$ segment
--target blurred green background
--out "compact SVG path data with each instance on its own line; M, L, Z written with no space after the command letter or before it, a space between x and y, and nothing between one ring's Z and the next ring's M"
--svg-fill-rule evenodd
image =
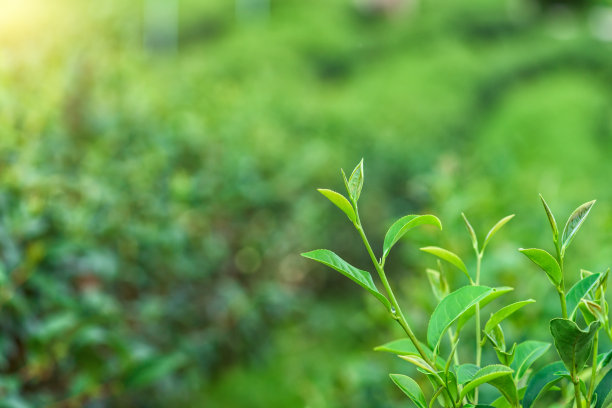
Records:
M403 241L388 260L387 268L410 321L421 339L434 304L423 271L435 262L417 249L423 245L440 245L460 253L473 268L469 239L459 214L464 210L481 236L503 215L517 215L491 245L483 265L483 284L515 286L514 300L532 297L538 301L505 327L507 338L550 340L546 322L558 313L556 293L516 248L539 246L551 249L549 228L537 194L543 193L562 224L572 209L593 197L599 201L569 252L567 266L573 284L581 267L598 271L609 265L612 246L612 10L603 3L520 0L203 0L84 1L80 0L0 0L0 407L399 407L407 404L386 373L411 371L395 357L374 353L373 347L402 335L378 303L341 275L300 258L298 253L315 248L330 248L358 267L371 269L365 252L347 219L314 190L321 186L343 191L340 168L350 171L363 156L367 179L359 208L373 245L379 249L387 226L407 213L434 213L444 221L443 232L424 227ZM452 284L464 283L457 273Z

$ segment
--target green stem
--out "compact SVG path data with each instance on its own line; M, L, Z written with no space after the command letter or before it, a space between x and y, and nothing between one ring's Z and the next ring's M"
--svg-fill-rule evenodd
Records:
M557 259L559 263L561 274L561 281L557 289L559 295L561 306L563 319L567 319L568 318L566 302L565 295L564 270L564 257L561 251L560 245L556 239L555 245L557 252Z
M574 391L576 404L576 408L582 408L582 399L580 389L580 383L579 379L576 379L574 382Z
M410 327L403 314L392 289L388 281L384 270L374 254L370 244L366 236L360 221L356 205L355 204L356 215L357 219L355 225L363 241L367 251L372 261L380 279L389 297L393 310L391 311L394 319L400 324L424 361L428 363L431 367L435 369L435 361L432 361L426 353ZM444 381L436 374L436 378L440 384L444 387L454 407L456 407L454 400Z
M598 343L598 339L599 331L597 331L594 338L593 347L592 366L590 382L589 390L587 396L587 407L590 407L594 390L597 373L597 365Z
M480 306L478 302L475 307L475 313L476 347L476 364L479 368L481 364L482 351L481 344L481 331L480 310ZM477 252L477 256L476 279L475 284L479 285L480 283L481 263L483 255L483 252ZM474 395L474 400L476 404L478 403L479 391L476 387Z

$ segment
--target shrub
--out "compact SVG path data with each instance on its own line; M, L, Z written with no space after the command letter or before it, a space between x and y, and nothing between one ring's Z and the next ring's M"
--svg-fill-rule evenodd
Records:
M467 217L462 213L476 257L476 272L472 274L458 255L442 247L430 246L420 249L438 258L438 269L427 269L427 276L437 305L430 317L425 342L420 341L403 313L385 273L385 262L395 244L410 230L421 225L430 225L442 228L442 222L434 215L406 215L391 225L385 236L381 256L377 257L369 242L360 219L358 204L364 181L363 159L348 177L342 172L348 197L328 189L319 189L320 193L342 210L359 234L384 289L380 292L369 272L356 268L330 250L322 249L306 252L301 255L331 267L357 283L377 299L405 332L406 337L380 346L376 350L394 353L412 365L430 381L429 403L420 384L411 377L403 374L390 374L392 381L420 408L435 406L436 402L444 407L532 407L540 396L552 389L561 391L560 399L577 407L605 407L612 403L612 372L609 368L612 350L599 355L599 335L602 330L606 336L612 338L605 295L609 270L598 274L581 269L580 280L566 291L564 264L566 251L595 204L594 200L579 206L570 216L563 230L559 230L555 218L545 200L541 197L551 227L556 255L539 248L518 249L544 271L559 295L561 316L551 320L549 326L553 342L560 360L533 371L531 366L550 349L551 344L530 339L517 344L506 341L501 324L515 312L536 301L528 299L507 304L491 314L485 325L481 325L481 310L494 300L514 290L506 286L492 287L481 284L481 265L485 250L493 237L514 215L503 218L493 226L481 244ZM475 329L474 355L470 362L460 361L457 352L461 334L473 317ZM445 264L464 273L468 284L452 290L446 278ZM488 405L479 404L479 388L485 384L495 387L501 395ZM495 351L498 362L491 364L482 363L482 350L487 345ZM448 337L448 347L443 346L444 335Z

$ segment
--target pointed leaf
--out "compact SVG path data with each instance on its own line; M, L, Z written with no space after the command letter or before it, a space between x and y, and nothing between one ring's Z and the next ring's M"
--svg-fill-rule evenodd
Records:
M334 204L344 212L347 216L351 222L356 223L356 215L349 201L342 195L332 190L326 189L318 189L318 191L330 200Z
M612 403L612 369L601 379L594 392L594 396L596 399L596 403L595 408L601 408L609 406L610 403Z
M405 393L418 408L427 408L426 400L422 391L419 385L411 378L405 375L397 374L390 374L390 377L395 384Z
M434 374L438 371L428 363L422 358L418 356L410 355L400 355L398 357L414 365L418 368L424 370L423 372L428 373Z
M438 271L427 268L426 271L428 280L433 293L437 300L440 300L445 297L448 293L448 284Z
M581 300L593 289L599 285L599 280L602 275L599 273L588 276L578 282L567 292L566 297L567 312L570 319L573 319Z
M491 239L498 230L499 230L516 215L512 214L503 218L494 225L488 233L485 239L483 245L482 250L483 252Z
M553 214L548 205L541 194L540 193L540 197L546 213L550 224L552 229L554 242L557 242L558 238L558 230L556 221Z
M463 364L456 367L455 370L457 377L457 382L460 384L464 384L472 380L476 374L481 368L474 364Z
M320 249L301 254L302 256L322 263L338 271L364 288L373 295L389 310L391 310L391 306L387 298L378 291L369 272L358 269L349 264L333 252L325 249Z
M472 226L463 212L461 214L464 221L466 225L466 227L470 235L471 240L472 242L473 248L477 251L479 250L477 237L475 231Z
M585 330L580 329L576 323L568 319L556 318L550 321L550 329L554 339L555 346L566 367L570 373L577 373L583 368L592 351L593 339L600 326L600 322L594 322Z
M478 302L479 306L481 310L491 302L501 296L514 290L513 288L509 287L498 287L493 289L491 292ZM475 314L476 306L475 304L464 313L460 317L457 321L457 332L460 332L463 327L471 318Z
M519 344L516 349L514 360L510 366L511 368L515 370L517 380L522 378L533 363L544 354L545 354L552 344L544 342L529 340Z
M543 393L563 378L563 375L569 374L564 367L563 362L557 361L546 366L536 373L530 380L527 386L523 400L523 408L530 408L539 397Z
M383 247L383 259L387 257L391 249L404 235L408 231L420 225L433 225L443 229L440 220L436 217L432 215L407 215L396 221L388 230L385 237Z
M443 334L450 326L454 322L473 305L484 298L494 290L484 286L465 286L451 293L440 302L434 311L430 319L427 334L427 341L431 348L435 351L440 343Z
M380 346L375 347L374 350L377 351L386 352L398 355L410 355L420 357L420 354L412 342L407 338L392 341ZM434 355L431 349L426 345L422 343L419 343L422 349L426 355L430 360L433 360ZM444 360L438 355L435 362L442 368L444 364Z
M500 323L512 314L521 308L536 301L532 299L529 299L524 301L520 301L506 306L502 308L493 314L489 319L484 328L484 331L487 332L491 331L496 325Z
M463 272L468 278L471 282L472 280L463 261L457 255L452 252L442 248L433 246L419 248L423 251L432 254L437 257L450 263L455 266Z
M488 383L496 387L508 401L515 405L518 405L518 395L516 387L512 379L513 370L511 368L501 365L490 365L479 370L471 381L466 384L461 392L460 397L462 400L470 391L483 384Z
M595 204L595 200L591 201L583 204L576 209L570 216L565 226L562 236L562 247L561 252L564 253L566 249L569 245L573 239L578 230L579 230L594 204Z
M360 196L362 189L364 181L364 177L363 158L357 166L356 166L348 180L347 187L349 194L355 203L357 202Z
M536 248L526 249L520 248L519 251L525 255L533 262L541 268L546 273L550 280L555 286L559 285L562 279L562 275L560 267L556 259L546 251L541 249Z

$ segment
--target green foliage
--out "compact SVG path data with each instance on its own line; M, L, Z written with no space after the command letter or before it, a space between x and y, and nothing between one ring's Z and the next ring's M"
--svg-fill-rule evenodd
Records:
M550 348L550 343L534 340L527 340L508 348L501 324L523 307L536 301L532 299L507 304L491 314L482 331L486 339L481 341L481 309L494 300L514 289L510 287L493 288L479 285L482 257L491 237L514 216L504 217L488 232L481 249L474 229L466 216L462 213L476 256L476 281L472 279L464 262L454 253L436 246L421 247L421 251L429 253L461 270L469 278L469 284L448 293L449 287L442 273L442 264L438 261L440 271L427 269L427 275L434 297L438 302L430 317L426 335L427 347L418 339L402 311L384 270L385 259L396 242L417 225L426 224L441 226L439 219L433 216L406 216L395 222L386 234L383 246L383 256L379 258L374 254L361 223L356 202L363 183L362 175L358 184L352 183L353 177L345 184L352 198L356 229L385 289L388 299L378 291L369 273L356 269L328 250L311 251L302 255L332 267L359 284L387 304L392 319L399 323L407 337L379 346L375 350L396 354L426 376L433 388L429 405L418 382L405 375L391 374L391 379L411 400L417 407L431 407L438 403L445 407L479 406L479 388L486 383L492 386L502 395L491 404L498 408L528 408L550 388L568 379L573 387L575 408L583 408L582 398L586 398L586 407L599 403L599 398L607 399L608 374L598 380L598 373L602 371L608 358L598 354L599 340L598 334L601 327L612 337L608 320L608 307L604 295L608 273L581 272L582 279L566 292L563 266L565 250L588 214L594 201L581 205L570 217L559 242L555 219L543 198L544 208L552 228L553 238L557 251L557 259L541 248L519 250L543 270L554 285L559 295L563 317L551 319L550 330L560 361L550 364L530 377L530 368ZM460 364L458 353L461 331L473 316L476 321L475 362ZM481 367L481 353L488 339L500 363ZM586 330L581 329L574 319L580 304L587 309L582 311L586 320L592 321ZM441 342L447 331L451 350L442 358ZM585 365L591 359L589 386L583 379ZM363 160L353 173L363 175Z

